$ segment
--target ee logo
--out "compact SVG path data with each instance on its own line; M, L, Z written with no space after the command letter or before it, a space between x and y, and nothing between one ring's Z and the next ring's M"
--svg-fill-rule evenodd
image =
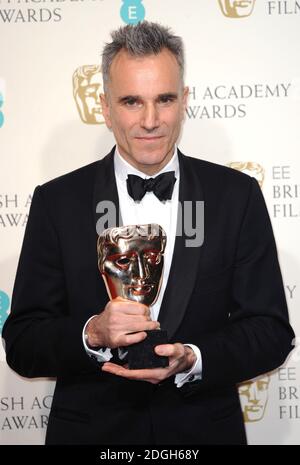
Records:
M0 332L1 332L6 319L8 315L8 313L10 302L9 296L3 291L0 290Z
M4 102L3 94L0 91L0 129L3 126L4 122L4 115L2 111L1 112L1 108Z
M134 25L141 21L143 21L145 17L145 9L143 5L142 4L142 0L122 0L123 5L122 6L120 12L121 17L123 21L127 24Z

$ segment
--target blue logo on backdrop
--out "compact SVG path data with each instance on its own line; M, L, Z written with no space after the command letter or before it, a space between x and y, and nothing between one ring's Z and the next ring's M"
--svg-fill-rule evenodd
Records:
M135 25L139 22L144 20L145 16L145 9L143 5L142 4L142 0L122 0L123 5L122 6L120 12L121 17L123 21L127 24Z
M0 124L0 128L3 126L4 122L4 115L2 111L0 110ZM4 102L3 94L0 91L0 109L1 109L2 106Z
M0 290L0 334L2 331L2 329L6 319L8 317L8 313L10 302L9 296L3 291Z

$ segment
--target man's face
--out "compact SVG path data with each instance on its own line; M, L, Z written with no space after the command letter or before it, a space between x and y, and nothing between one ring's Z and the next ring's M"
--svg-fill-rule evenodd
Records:
M244 417L245 422L253 422L261 420L263 418L268 398L268 388L270 379L268 375L265 377L261 378L254 382L248 382L244 383L239 386L239 391Z
M157 55L152 55L145 57L132 57L125 50L120 51L111 64L107 93L101 97L103 112L107 126L112 129L121 155L132 165L138 169L150 175L154 174L167 164L173 154L175 144L179 136L187 102L188 88L183 88L179 66L174 55L165 49Z
M139 302L149 306L155 301L160 288L163 266L162 243L162 239L158 237L151 239L137 235L130 239L119 238L117 245L113 244L109 244L109 249L104 261L102 272L111 297L112 299L118 296L131 300Z

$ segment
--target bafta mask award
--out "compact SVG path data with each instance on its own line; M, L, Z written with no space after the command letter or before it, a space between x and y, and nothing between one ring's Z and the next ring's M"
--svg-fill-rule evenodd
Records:
M157 299L162 281L164 261L164 253L166 242L166 234L159 224L146 224L115 227L104 230L99 237L97 249L98 253L98 266L105 283L110 300L119 297L142 303L150 307ZM159 329L147 331L147 336L143 341L126 347L128 367L132 369L163 367L168 366L168 357L159 356L153 351L156 345L167 343L167 332Z

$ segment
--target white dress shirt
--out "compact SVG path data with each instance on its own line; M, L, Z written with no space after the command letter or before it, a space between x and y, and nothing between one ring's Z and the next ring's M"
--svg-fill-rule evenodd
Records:
M153 192L147 192L140 202L136 202L128 195L126 181L128 174L133 174L141 177L147 179L151 177L140 171L135 168L124 159L116 148L114 156L114 165L119 201L120 211L123 225L130 225L156 223L161 225L166 233L167 240L164 255L164 264L162 284L157 301L150 308L151 318L157 321L168 279L172 260L176 234L180 174L179 167L177 148L168 164L157 173L153 177L168 171L174 171L176 179L173 191L172 198L163 202L158 199ZM177 387L181 387L185 382L201 379L202 371L202 360L199 348L192 344L186 343L194 350L197 359L193 366L189 371L177 374L175 380ZM96 314L87 321L84 327L83 334L83 341L85 349L90 356L94 356L99 362L109 361L112 356L110 349L102 349L95 351L87 346L84 335L86 327L90 319L96 317Z

